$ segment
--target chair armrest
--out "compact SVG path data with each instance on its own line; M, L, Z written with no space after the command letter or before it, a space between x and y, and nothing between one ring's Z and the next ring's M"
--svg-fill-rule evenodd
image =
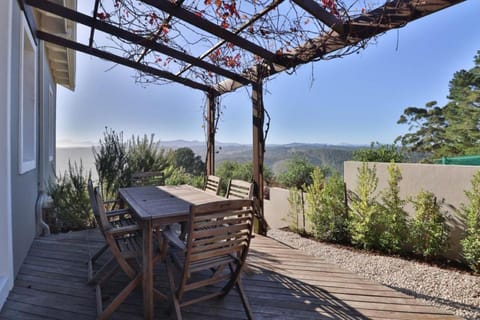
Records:
M136 225L132 225L115 228L107 230L105 232L112 235L120 235L135 232L133 231L138 231L143 229L138 225L134 224Z
M112 199L110 200L104 200L103 203L105 204L116 203L122 201L119 199Z
M186 250L185 244L184 243L178 236L174 231L167 226L167 228L166 229L162 231L162 235L168 242L172 244L176 247L182 250Z
M119 209L117 210L113 210L106 212L107 217L121 216L122 215L131 214L130 210L128 209Z
M104 200L103 203L104 205L106 210L113 210L117 207L118 208L120 207L121 209L122 200L119 198L115 199Z

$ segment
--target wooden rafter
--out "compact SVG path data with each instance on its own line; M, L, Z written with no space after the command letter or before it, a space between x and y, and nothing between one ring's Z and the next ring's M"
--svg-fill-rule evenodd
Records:
M260 12L238 28L234 33L237 34L245 30L267 14L274 9L278 7L281 3L286 0L274 0ZM197 58L202 59L208 56L227 42L227 40L221 40L201 55ZM189 65L176 74L180 75L190 69L191 65Z
M275 62L280 63L278 57L273 53L256 44L209 21L179 6L177 6L173 3L167 0L141 0L145 3L170 14L198 28L225 40L264 59L269 62Z
M343 26L344 22L339 19L327 11L316 2L312 0L293 0L295 3L309 13L317 19L321 21L340 34L343 34L344 31Z
M380 34L389 30L402 27L408 23L466 0L426 0L422 1L414 0L394 0L386 3L386 4L344 24L344 33L341 34L333 30L325 34L320 35L316 38L306 42L303 46L295 49L288 53L292 60L290 67L295 67L321 58L340 49L353 45L359 42ZM223 94L238 89L244 85L229 80L225 80L215 86L215 90ZM287 69L285 66L277 65L270 65L268 70L267 77L283 71ZM246 71L247 74L256 74L256 66Z
M92 17L95 21L92 25L90 31L89 43L89 47L91 47L93 46L95 30L96 28L96 20L97 20L96 16L97 14L100 1L101 0L95 0L94 7L92 15Z
M121 38L136 44L141 45L151 50L159 52L169 56L189 63L241 83L245 85L251 83L248 79L231 71L222 68L186 54L182 52L171 48L167 46L124 30L102 21L93 18L55 3L45 0L26 0L26 3L32 6L45 11L91 27L92 30L97 29L107 33ZM90 38L89 48L91 46L92 37Z
M187 78L178 77L171 73L164 71L118 56L114 54L97 49L60 37L41 31L37 31L36 35L39 39L78 51L123 65L169 80L185 85L192 88L208 92L212 92L212 88L206 85L194 81Z
M137 62L141 62L145 56L146 56L149 51L149 49L147 48L145 48L140 56L137 60ZM173 18L174 16L170 14L170 15L163 20L163 24L164 24L168 25ZM161 28L159 28L153 37L152 40L157 40L160 34L162 33L163 29ZM177 5L182 5L185 0L177 0Z
M144 46L146 51L153 50L227 78L213 88L205 84L198 83L180 76L186 69L182 70L176 74L143 65L138 61L133 61L99 50L91 50L91 54L111 57L116 61L121 60L123 64L168 80L179 82L208 92L212 90L221 94L252 83L257 75L256 67L250 68L239 74L203 60L213 51L228 42L255 55L263 58L267 65L268 71L265 75L267 77L290 68L322 58L340 49L355 45L361 42L391 29L398 28L412 21L466 0L398 0L388 1L382 6L348 21L341 21L312 0L291 0L297 5L333 29L307 41L303 45L284 53L280 57L266 49L240 36L239 33L272 9L277 7L283 0L272 0L272 3L233 32L229 31L206 19L180 6L181 0L174 3L168 0L139 0L146 4L168 13L170 18L175 17L222 39L210 49L199 57L194 57L151 39L147 39L92 17L87 16L73 10L69 10L50 1L44 0L20 0L20 4L24 7L27 17L32 15L30 7L23 3L36 7L64 8L56 13L61 17L82 23L92 28L92 32L96 29L101 30L113 36L120 37L127 41ZM81 51L86 52L84 47L77 43L64 42L77 48ZM29 19L30 26L35 29L33 17ZM49 37L61 44L62 41L54 37ZM92 44L92 37L90 37L90 45ZM98 1L94 4L97 8Z

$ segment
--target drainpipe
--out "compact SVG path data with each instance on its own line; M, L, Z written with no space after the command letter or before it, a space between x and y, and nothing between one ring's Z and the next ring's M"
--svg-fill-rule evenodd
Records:
M53 199L49 196L48 196L46 192L42 190L40 191L39 189L39 195L37 199L36 206L36 213L37 221L38 225L41 229L42 230L40 234L44 236L48 236L51 234L50 229L46 222L43 219L43 214L45 209L48 209L53 207Z

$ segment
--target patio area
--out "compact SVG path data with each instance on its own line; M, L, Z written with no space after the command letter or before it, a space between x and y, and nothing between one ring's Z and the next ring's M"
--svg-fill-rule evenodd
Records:
M406 295L346 271L341 270L324 259L308 256L277 241L257 234L251 243L248 265L243 277L244 286L256 319L459 319L446 311L430 306L425 305ZM104 243L102 237L95 229L37 238L34 242L28 255L16 279L14 287L0 314L1 320L36 319L94 319L96 315L95 290L86 284L87 274L87 258ZM245 319L245 314L239 297L235 290L223 300L212 300L185 308L183 314L185 319L227 319ZM143 319L141 291L138 287L114 315L112 319ZM156 271L157 277L155 286L165 293L169 291L163 265L159 264ZM174 314L167 315L167 303L156 303L156 319L174 318ZM122 287L126 278L119 274L112 280L112 290L116 290L115 286Z

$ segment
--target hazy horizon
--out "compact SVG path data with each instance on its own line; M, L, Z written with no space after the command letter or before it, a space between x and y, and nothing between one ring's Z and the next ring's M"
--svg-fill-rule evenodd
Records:
M280 170L287 159L291 158L294 154L298 153L304 156L311 162L316 165L325 164L335 167L339 172L343 172L343 160L349 160L352 152L357 148L363 146L311 143L290 143L288 144L273 144L267 145L265 156L265 165L269 166L274 172ZM85 174L91 171L93 179L97 179L93 150L92 146L65 146L56 148L56 170L58 174L63 176L68 170L68 163L79 166L81 162ZM235 144L222 143L217 143L216 162L218 163L227 160L231 160L240 162L251 161L252 157L251 145L234 143ZM172 141L165 141L159 145L166 149L176 149L182 147L190 147L194 153L204 158L206 151L206 144L198 141L174 140Z
M365 146L369 146L372 142L358 144L354 143L337 143L315 142L311 142L291 141L293 142L279 143L266 143L267 146L277 146L300 145L310 145L333 146L350 146L354 147ZM99 146L99 142L88 141L84 141L58 140L55 148L89 148ZM195 145L197 146L202 145L206 145L206 141L194 140L176 139L174 140L158 140L160 146L166 145L169 146L176 144L183 144L187 146L191 145ZM241 143L233 142L215 141L216 145L247 146L252 146L252 143Z

